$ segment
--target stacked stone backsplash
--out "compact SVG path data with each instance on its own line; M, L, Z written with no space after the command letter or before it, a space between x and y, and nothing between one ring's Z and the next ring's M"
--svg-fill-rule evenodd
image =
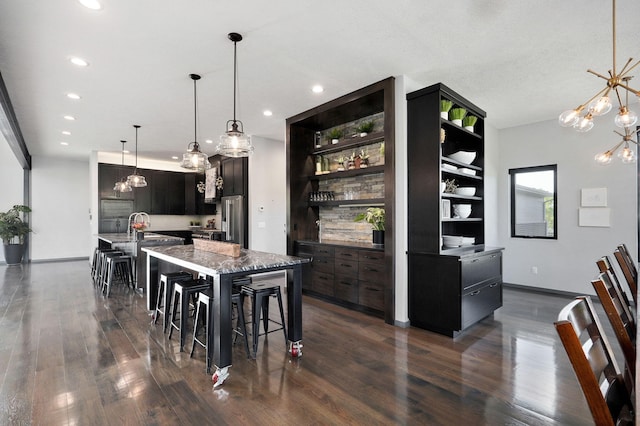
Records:
M334 240L372 243L372 226L365 222L354 222L355 216L359 213L366 211L367 206L348 206L344 207L332 206L328 207L322 206L320 210L321 231L320 240ZM352 193L354 200L362 200L362 204L366 204L366 199L377 199L384 198L384 173L326 180L320 182L319 191L333 191L337 200L345 200L348 192Z

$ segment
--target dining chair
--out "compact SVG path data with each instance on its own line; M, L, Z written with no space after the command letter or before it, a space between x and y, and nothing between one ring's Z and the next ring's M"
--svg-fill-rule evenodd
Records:
M554 325L574 370L596 425L633 424L633 407L629 391L621 374L606 336L602 331L602 327L589 296L580 296L565 306L558 315L558 319Z
M612 264L608 256L606 255L596 261L596 264L601 274L602 273L608 273L610 279L617 289L619 294L621 297L629 314L634 322L635 324L635 317L634 315L635 309L632 303L627 294L623 288Z
M634 301L637 307L637 269L628 249L625 244L620 244L613 253L625 278L629 286Z
M635 320L630 312L625 305L618 290L614 284L608 272L600 273L597 279L592 280L592 284L608 318L622 350L625 361L626 367L630 373L631 383L635 383L636 350L635 346L636 334L636 327Z

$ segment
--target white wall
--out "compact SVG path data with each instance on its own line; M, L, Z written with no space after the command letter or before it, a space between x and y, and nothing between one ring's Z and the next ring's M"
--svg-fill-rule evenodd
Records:
M284 142L265 138L252 137L254 152L249 159L249 198L248 202L249 238L249 249L282 254L286 254L286 167L285 146Z
M32 156L31 182L32 220L31 258L35 261L84 257L88 257L90 242L90 225L89 218L91 202L89 185L90 177L89 162L39 156Z
M569 129L560 127L555 120L499 131L498 219L497 217L498 244L504 247L504 282L578 293L595 294L589 281L596 276L597 270L594 261L606 254L611 256L616 246L623 242L627 244L632 253L637 253L637 210L636 165L624 165L616 159L608 166L597 165L593 159L594 155L612 147L620 138L615 134L612 114L597 119L594 129L589 133L581 134ZM510 238L509 168L558 164L558 240L553 240ZM606 187L608 192L608 206L611 210L611 227L578 227L578 212L581 188L591 188ZM538 268L538 274L531 273L534 266Z
M3 136L0 133L0 182L2 182L2 189L0 192L0 211L5 212L10 209L13 205L21 204L25 204L23 197L23 170L20 166L18 161ZM4 250L0 250L0 262L4 262Z
M395 255L395 272L394 276L395 282L395 316L394 320L397 325L409 325L408 306L408 262L406 253L408 249L407 224L407 132L406 128L407 116L407 108L406 95L408 82L406 76L401 75L395 77L395 87L394 91L395 101L395 134L394 138L395 146L395 186L394 190L395 200L394 210L395 220L394 225L395 245L394 249Z

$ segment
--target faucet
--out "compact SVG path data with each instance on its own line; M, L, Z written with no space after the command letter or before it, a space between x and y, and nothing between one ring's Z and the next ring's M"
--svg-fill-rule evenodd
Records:
M135 212L130 215L128 219L127 232L127 236L131 236L130 235L133 229L133 224L137 223L141 223L145 225L145 227L150 227L150 220L149 215L145 212Z

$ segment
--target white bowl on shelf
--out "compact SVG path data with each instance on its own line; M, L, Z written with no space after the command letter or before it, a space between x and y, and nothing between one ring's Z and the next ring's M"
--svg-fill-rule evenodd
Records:
M462 168L458 169L459 172L464 174L471 175L475 176L476 174L476 170L471 169L467 168Z
M443 245L446 247L458 247L462 245L463 237L461 236L455 236L443 235L442 237Z
M440 189L441 187L441 193L444 193L446 188L446 184L445 182L441 182Z
M470 164L475 160L477 153L472 151L458 151L454 153L449 155L449 158L465 164Z
M476 192L476 188L474 187L458 187L454 190L456 195L469 196L474 196Z
M475 237L462 237L461 246L470 246L475 244Z
M472 208L471 204L455 204L453 205L454 217L463 218L467 218L470 216Z
M442 163L442 168L447 170L454 171L458 170L459 169L455 166L450 164L444 163L443 165Z

